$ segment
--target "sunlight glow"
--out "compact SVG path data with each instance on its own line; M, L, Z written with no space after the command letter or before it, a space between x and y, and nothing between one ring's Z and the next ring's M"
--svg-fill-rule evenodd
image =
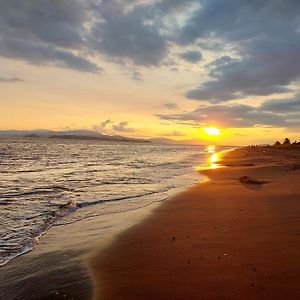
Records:
M208 127L204 128L204 129L206 133L207 134L211 136L217 136L221 134L221 130L215 127Z
M216 148L214 145L209 145L208 147L207 145L206 152L210 153L214 153Z
M218 152L214 152L216 151L216 146L212 145L208 145L205 151L210 154L207 159L207 162L208 164L204 166L202 165L195 166L194 169L197 171L205 170L209 168L210 169L215 169L220 167L220 165L218 163L219 159L220 161L220 156Z
M217 153L214 153L210 158L210 162L212 163L216 163L218 159L218 157Z
M211 169L215 169L219 167L219 165L217 163L218 159L219 161L218 153L213 153L210 158L210 160L209 158L211 164L210 167Z

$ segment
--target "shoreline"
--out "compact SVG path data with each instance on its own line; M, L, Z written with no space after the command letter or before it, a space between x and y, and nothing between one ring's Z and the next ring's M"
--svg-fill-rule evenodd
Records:
M92 274L95 290L93 299L283 299L298 299L300 295L300 202L298 201L300 193L300 153L295 149L254 148L246 147L229 152L221 162L227 168L216 168L200 172L210 178L208 182L197 184L166 202L155 210L147 219L124 232L104 251L93 253L88 260L89 270ZM263 184L243 184L238 180L244 176L261 180Z
M29 247L21 252L16 254L3 263L0 263L0 268L8 264L16 259L25 255L33 251L37 247L39 246L41 239L45 238L45 237L50 230L54 230L61 226L67 226L84 221L96 218L104 218L121 214L129 214L133 213L137 211L142 211L146 210L153 211L152 205L154 207L158 205L162 205L163 202L167 201L176 195L198 183L198 180L186 186L174 187L167 191L176 190L171 192L171 195L169 195L165 198L157 200L135 208L131 209L107 214L108 215L102 214L89 216L85 218L62 224L53 224L55 225L50 224L47 228L36 236L36 241L34 245ZM58 220L63 219L63 218L72 214L72 212L70 212L66 215L58 218ZM136 196L134 197L124 197L124 199L137 198L140 196ZM147 195L143 195L140 197L149 196ZM156 194L154 193L150 193L149 195ZM185 175L179 175L180 177ZM119 199L123 201L123 198ZM222 150L225 151L230 151L228 150ZM81 206L77 207L80 208Z
M167 199L155 201L144 206L131 210L105 215L92 216L72 223L51 226L40 238L35 247L13 258L7 263L0 267L0 280L1 284L0 293L0 298L4 300L49 299L91 299L94 287L86 262L86 258L96 251L100 251L109 247L125 231L139 223L144 221L158 207L162 205L176 195L182 192L197 183L194 182L187 186L177 187L173 188L171 193ZM39 286L39 289L34 288L35 284ZM81 288L78 290L78 283ZM63 277L60 272L64 273ZM198 177L198 182L201 178Z

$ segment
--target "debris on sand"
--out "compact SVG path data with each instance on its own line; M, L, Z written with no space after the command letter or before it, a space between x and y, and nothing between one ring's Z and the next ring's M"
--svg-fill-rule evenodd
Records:
M264 184L268 182L264 181L261 181L247 176L243 176L239 178L239 182L243 184Z

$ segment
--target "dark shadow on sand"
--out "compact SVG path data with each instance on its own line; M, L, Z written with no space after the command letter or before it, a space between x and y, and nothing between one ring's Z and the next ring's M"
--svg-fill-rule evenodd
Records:
M86 300L92 298L92 283L90 277L77 252L69 251L62 251L36 255L33 257L29 255L17 258L6 265L0 268L0 300L30 300L70 299L82 299Z

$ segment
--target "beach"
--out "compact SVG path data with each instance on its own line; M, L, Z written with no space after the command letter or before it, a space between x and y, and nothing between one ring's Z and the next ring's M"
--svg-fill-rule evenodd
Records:
M90 218L70 225L58 226L51 228L33 251L15 259L0 269L1 299L184 299L299 299L300 295L300 155L299 149L287 148L245 147L221 154L212 154L211 166L198 171L207 176L207 181L197 184L161 204L123 214L110 225L99 217ZM103 234L103 229L110 227L119 228L113 236ZM87 239L86 233L88 229L91 233Z
M95 287L94 299L299 299L300 295L300 179L300 150L286 149L279 149L260 147L254 148L249 147L229 152L220 163L228 167L210 169L203 172L210 180L197 185L175 197L160 207L146 220L123 234L106 250L91 256L89 260L89 267ZM241 183L239 179L245 175L264 183L253 184Z

